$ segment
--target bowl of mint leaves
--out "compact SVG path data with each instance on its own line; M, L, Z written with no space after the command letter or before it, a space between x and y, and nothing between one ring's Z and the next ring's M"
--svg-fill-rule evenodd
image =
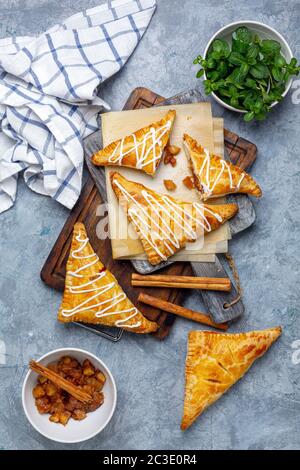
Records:
M264 120L272 108L286 96L292 84L292 77L299 74L300 68L297 64L297 59L293 57L291 49L285 39L274 29L262 23L252 21L234 22L219 30L210 40L203 55L198 55L194 61L194 65L201 66L196 75L198 79L203 76L205 94L213 96L219 104L233 111L244 113L244 120L248 122L254 120Z

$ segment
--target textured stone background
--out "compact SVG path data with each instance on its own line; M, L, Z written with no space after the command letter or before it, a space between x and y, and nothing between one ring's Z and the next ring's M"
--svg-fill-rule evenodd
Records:
M39 277L40 270L68 215L68 211L51 200L30 191L20 181L16 206L0 217L0 341L6 344L7 362L0 370L0 447L6 449L62 449L66 447L47 440L33 430L23 414L21 399L21 386L28 360L54 348L66 346L83 347L98 355L109 365L116 379L119 393L117 410L109 426L99 436L76 447L84 449L224 449L300 448L300 366L292 363L292 342L300 338L299 305L299 180L300 170L299 147L300 105L293 104L291 92L267 121L259 124L244 124L238 116L214 104L214 115L224 116L226 127L257 143L259 152L253 171L264 191L263 199L255 202L257 217L256 226L232 241L231 249L236 259L244 289L245 315L231 330L238 331L262 328L280 324L285 328L282 337L272 348L228 394L206 412L185 435L179 429L182 407L184 373L187 333L195 325L178 319L169 339L160 343L153 339L126 334L117 345L75 327L65 328L56 322L56 314L61 298L60 294L44 286ZM238 1L158 0L158 7L148 31L125 69L102 88L102 96L116 109L120 109L132 89L137 86L147 86L167 97L198 84L192 64L193 57L201 52L210 36L223 25L239 19L252 19L265 22L278 29L288 40L295 55L300 56L299 28L300 4L294 0ZM102 0L0 0L0 36L35 34L83 8L99 4ZM201 309L201 303L194 293L186 301L187 306Z

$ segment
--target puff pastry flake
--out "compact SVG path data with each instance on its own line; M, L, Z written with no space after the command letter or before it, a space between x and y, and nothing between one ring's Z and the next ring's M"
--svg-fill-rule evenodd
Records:
M181 427L184 430L188 428L205 409L216 401L235 383L246 373L256 359L262 356L272 344L281 335L281 326L269 329L237 334L216 333L207 331L192 331L189 333L185 377L185 392L184 409Z
M200 192L202 200L206 200L213 197L219 197L234 193L243 193L258 197L262 195L261 189L251 176L237 166L215 155L210 154L207 150L203 148L191 137L187 134L184 134L183 140L186 153L191 165L196 187Z
M111 172L110 176L112 187L120 203L126 211L129 221L133 223L135 229L138 234L150 263L154 265L166 260L189 242L193 242L201 235L216 229L226 221L235 215L239 207L235 204L211 205L204 205L200 203L184 202L164 194L160 194L139 183L128 180L116 172Z
M91 246L83 223L75 223L74 228L70 254L68 259L64 295L58 314L58 320L62 322L73 322L71 321L120 327L136 333L148 333L156 331L159 328L157 324L146 319L138 309L133 305L124 292L111 272L108 271L101 262Z
M164 149L169 141L170 135L177 111L171 110L159 121L151 124L123 138L111 143L103 149L99 151L92 156L92 162L98 166L109 166L114 165L135 168L143 171L150 175L154 175L162 157Z

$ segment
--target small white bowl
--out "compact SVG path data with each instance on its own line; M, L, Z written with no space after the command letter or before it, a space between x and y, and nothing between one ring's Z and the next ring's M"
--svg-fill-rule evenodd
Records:
M104 402L102 406L93 412L87 414L87 417L81 421L76 421L71 418L66 426L49 421L49 414L40 414L35 405L35 400L32 394L32 391L37 381L37 374L29 369L24 381L22 391L22 401L24 410L27 417L32 426L40 433L51 440L63 443L78 443L89 439L95 436L105 428L111 419L116 408L117 392L114 379L109 369L99 358L87 351L81 349L71 348L61 348L49 352L41 357L37 361L45 365L51 362L59 360L63 355L69 355L77 359L82 363L84 359L89 359L94 366L102 371L106 377L106 382L103 388L104 398Z
M205 59L209 49L215 39L222 39L226 41L231 45L232 34L238 27L245 26L252 32L258 35L262 39L272 39L278 41L281 45L281 52L287 62L290 62L293 56L290 46L280 33L268 25L254 21L240 21L231 23L217 31L210 39L204 51L203 58ZM247 111L236 108L226 103L213 92L211 94L218 103L229 110L241 113L246 113ZM286 84L286 88L282 96L285 97L291 87L293 79L291 77ZM273 107L279 102L275 102L269 107ZM204 78L206 79L206 74L204 74Z

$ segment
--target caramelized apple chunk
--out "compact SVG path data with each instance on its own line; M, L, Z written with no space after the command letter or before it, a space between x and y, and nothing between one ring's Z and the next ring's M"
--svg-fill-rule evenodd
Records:
M51 402L45 397L41 398L37 398L35 402L35 403L40 414L45 414L50 412L51 408Z
M46 393L42 385L36 385L34 388L32 394L33 392L33 397L37 399L38 398L44 397Z
M48 397L53 397L57 392L57 388L54 384L50 382L45 385L45 391Z
M194 178L191 176L186 176L182 181L185 186L190 190L194 189L195 185L194 182Z
M95 372L95 368L94 367L89 360L85 360L83 363L83 374L86 376L90 376L94 375Z
M176 190L177 186L172 180L169 180L165 179L164 182L164 184L166 188L168 191L172 191Z
M86 418L86 412L80 409L75 409L72 413L72 418L76 420L84 420L82 419Z

